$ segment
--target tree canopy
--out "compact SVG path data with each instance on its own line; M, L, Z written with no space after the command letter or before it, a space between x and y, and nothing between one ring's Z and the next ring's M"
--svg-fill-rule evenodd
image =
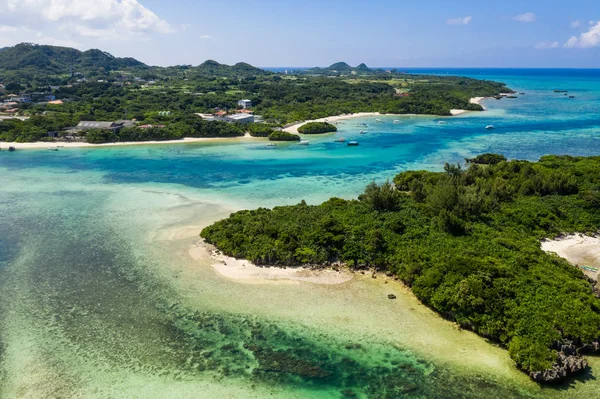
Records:
M407 285L422 302L450 320L504 345L519 367L536 378L566 356L561 348L573 341L581 354L600 338L600 302L593 293L594 288L579 270L562 259L541 251L540 239L570 232L597 232L600 222L600 157L545 156L536 163L524 161L505 161L488 155L491 165L472 164L465 170L459 165L447 164L443 172L407 171L396 176L393 184L370 184L358 200L331 199L321 205L311 206L304 204L239 212L204 229L200 235L228 255L248 259L259 264L292 265L345 263L352 268L373 268L393 274Z

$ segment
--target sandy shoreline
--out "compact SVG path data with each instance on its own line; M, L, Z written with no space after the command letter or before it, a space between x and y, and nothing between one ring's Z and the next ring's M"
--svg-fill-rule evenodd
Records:
M298 134L298 128L308 123L315 122L327 122L334 123L336 122L354 118L377 116L382 115L378 112L362 112L360 113L348 114L333 116L311 120L296 123L283 129L284 131L295 134Z
M221 276L237 282L251 284L280 283L297 284L301 282L317 284L330 285L342 284L353 279L352 274L346 271L337 271L330 269L323 269L317 270L304 267L280 267L258 266L247 260L243 259L237 259L224 255L213 246L200 241L193 247L189 251L190 256L195 260L210 258L212 268Z
M30 143L0 142L0 149L6 149L13 146L17 149L44 149L56 147L69 148L87 148L117 146L150 145L161 144L186 144L200 142L205 142L229 140L252 139L260 140L265 138L254 138L247 133L241 137L205 138L192 138L188 137L178 140L153 141L131 142L123 142L96 144L81 142L36 142ZM407 116L404 114L381 114L378 112L359 112L361 113L347 114L327 117L295 123L282 130L291 133L298 134L298 128L310 122L328 122L333 123L349 119L365 117L382 116ZM471 111L458 109L449 110L454 117ZM469 99L472 104L480 104L487 97L477 97Z
M295 123L287 127L283 130L289 133L298 134L298 128L308 123L313 122L327 122L334 123L336 122L354 118L378 116L397 116L399 117L406 116L406 114L382 114L378 112L360 112L362 113L357 113L340 115L327 117ZM450 111L453 117L454 116L460 115L471 111L460 109L452 109ZM476 97L470 99L470 103L482 105L480 103L488 97Z
M56 147L63 148L91 148L100 147L123 146L145 145L166 144L186 144L200 142L208 142L229 140L233 141L254 139L259 140L264 140L264 138L254 138L247 133L243 136L235 137L194 138L185 138L178 140L150 141L132 142L118 142L112 143L94 144L83 142L37 142L27 143L5 142L0 142L0 149L7 149L9 146L18 149L44 149Z
M546 240L542 241L541 246L542 250L550 253L554 253L568 261L575 266L583 266L600 267L600 236L590 236L577 234L575 235L570 235L553 240ZM583 273L592 279L597 280L599 273L579 268Z

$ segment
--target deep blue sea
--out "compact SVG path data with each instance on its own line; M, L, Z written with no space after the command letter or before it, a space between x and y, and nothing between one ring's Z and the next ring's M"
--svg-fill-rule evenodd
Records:
M393 306L372 293L384 289L383 282L359 280L336 287L311 284L242 283L216 275L205 255L187 256L201 228L240 209L296 203L303 199L315 204L332 196L355 198L371 180L385 181L404 169L440 170L446 162L464 162L464 158L487 152L501 153L510 158L536 160L545 154L600 155L600 70L541 69L408 69L406 73L458 75L504 82L519 93L515 99L484 100L485 112L472 112L453 117L413 116L386 116L344 120L336 134L307 137L311 145L283 144L268 148L263 140L229 140L206 143L149 145L73 149L0 151L0 397L163 398L261 397L300 398L379 397L377 391L395 397L598 397L600 386L596 381L574 382L572 389L540 390L515 370L504 350L454 328L411 301L410 295L397 287L399 299ZM270 373L253 372L266 358L251 357L248 343L264 345L262 357L281 349L279 361L290 361L282 352L311 358L335 376L319 380L284 374L272 362ZM360 146L348 147L335 139L357 140ZM296 368L310 363L292 362ZM575 98L553 91L561 89Z

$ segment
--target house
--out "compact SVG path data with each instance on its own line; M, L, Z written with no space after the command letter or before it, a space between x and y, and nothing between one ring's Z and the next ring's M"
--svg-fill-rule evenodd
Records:
M23 95L24 96L20 96L10 97L9 100L13 102L25 103L29 103L33 101L32 100L29 96Z
M0 103L0 110L7 110L19 108L18 107L19 104L16 102L4 101L6 102Z
M197 113L194 115L196 115L202 118L203 120L208 121L212 121L216 120L216 117L212 114Z
M4 85L2 84L0 84L0 94L4 94L6 90Z
M252 103L250 100L246 99L238 101L238 107L242 107L240 108L245 109L252 107Z
M224 118L226 121L230 122L243 124L252 123L254 122L254 115L250 114L241 113L239 114L231 115Z
M51 100L53 101L49 101L48 104L53 105L62 105L63 103L63 101L61 100Z
M74 130L78 131L82 131L95 129L108 130L118 131L123 128L134 127L135 123L134 121L124 120L120 120L115 122L99 121L82 121L76 126Z
M222 117L227 115L227 111L221 110L222 111L218 111L214 113L214 115L219 116L221 116Z
M240 109L242 110L238 110L237 113L239 113L252 114L254 111L247 109Z

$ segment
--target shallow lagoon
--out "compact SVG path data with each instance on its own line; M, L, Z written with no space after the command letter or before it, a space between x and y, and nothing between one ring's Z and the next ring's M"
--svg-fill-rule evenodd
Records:
M598 155L600 118L592 111L600 102L599 80L593 77L558 78L549 82L530 77L509 77L503 80L528 94L517 99L485 102L490 111L449 118L415 117L347 120L337 134L310 138L310 147L287 144L267 148L264 142L165 145L0 153L0 288L2 379L2 397L193 398L226 395L233 397L329 398L350 397L593 397L600 387L594 379L573 383L574 388L541 389L516 370L505 351L468 332L459 330L418 303L409 291L394 282L357 275L349 282L337 286L287 282L242 283L215 274L209 258L196 260L189 256L201 227L238 209L306 201L316 203L333 195L354 198L368 181L389 179L398 171L410 168L440 169L444 161L459 161L478 152L495 151L517 158L534 159L546 153ZM552 92L556 85L582 92L570 101ZM360 140L360 147L349 148L333 141L338 137ZM367 134L359 134L362 122L370 124ZM396 302L387 300L388 292L398 295ZM494 124L498 129L486 132L485 125Z

